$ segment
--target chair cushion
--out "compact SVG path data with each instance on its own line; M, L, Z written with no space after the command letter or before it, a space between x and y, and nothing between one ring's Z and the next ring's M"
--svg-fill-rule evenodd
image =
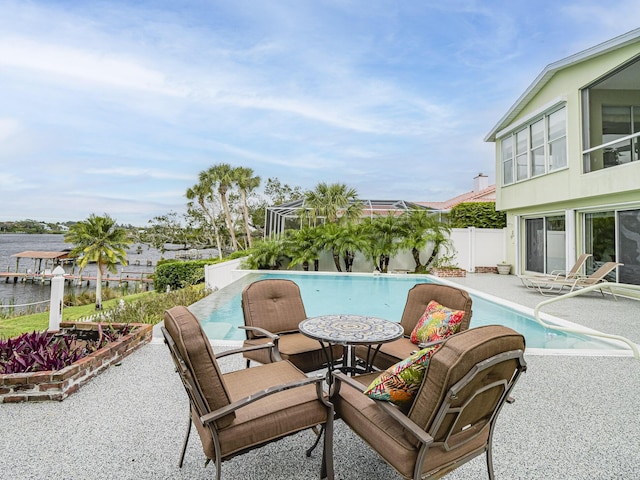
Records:
M283 360L288 360L298 368L304 372L310 372L318 370L324 367L327 362L326 356L319 342L300 333L280 334L279 345L279 351ZM270 363L269 353L267 349L262 350L252 351L243 353L244 358L263 364ZM243 346L252 346L266 343L271 340L262 336L261 338L250 339L245 341ZM334 361L342 357L342 346L331 346Z
M459 331L461 321L465 313L463 310L455 310L444 306L432 299L429 303L422 316L411 333L411 341L416 344L423 343L428 343L441 340Z
M388 401L402 407L410 407L420 386L421 386L429 360L434 352L441 345L435 345L421 350L392 366L380 375L372 382L364 393L372 399Z
M246 287L242 293L242 306L245 325L263 328L274 334L297 331L299 323L307 317L299 288L293 281L282 279L257 280ZM262 335L251 331L247 331L247 338L251 339Z
M318 399L315 385L309 385L302 387L286 390L259 400L237 410L233 423L219 431L223 457L237 453L289 434L325 423L327 418L327 409ZM259 392L272 386L305 379L307 377L289 362L283 361L231 372L223 375L232 401L236 401Z

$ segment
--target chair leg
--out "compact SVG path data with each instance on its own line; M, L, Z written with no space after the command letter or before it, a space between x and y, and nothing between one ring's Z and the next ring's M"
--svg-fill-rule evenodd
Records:
M314 443L310 448L306 450L306 457L310 457L314 449L317 447L325 429L325 425L321 425L320 430L316 432L317 428L316 426L312 429L316 435L316 439Z
M248 358L246 361L246 368L250 368L250 361Z
M334 480L333 448L333 410L326 423L324 434L324 444L321 473L321 479Z
M184 458L189 438L191 429L192 422L191 415L191 409L189 409L188 421L187 430L184 439L181 453L178 466L182 468Z
M486 454L487 467L488 471L489 478L490 480L494 480L494 473L493 466L492 453L491 442L489 442L489 445Z

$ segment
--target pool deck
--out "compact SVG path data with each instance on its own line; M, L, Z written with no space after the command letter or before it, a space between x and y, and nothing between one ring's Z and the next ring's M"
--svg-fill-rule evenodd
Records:
M203 467L204 458L197 436L193 431L182 470L177 468L177 460L186 424L186 396L164 345L154 341L96 378L62 402L55 402L0 405L0 424L3 428L0 462L0 479L183 479L214 478L213 466ZM525 354L529 367L514 390L515 403L504 407L498 422L494 438L494 466L497 479L599 479L640 478L640 361L629 357L560 356ZM305 458L304 450L312 440L312 433L304 432L223 463L223 480L319 478L320 454ZM623 298L602 298L598 292L589 294L546 307L545 312L597 330L625 336L640 343L640 302ZM339 420L336 424L334 456L336 479L347 480L374 478L393 480L401 478ZM516 277L491 274L471 274L467 278L455 279L455 283L532 308L546 297L524 288ZM448 480L487 479L484 458L479 457L446 476ZM226 361L222 369L242 368L242 361Z

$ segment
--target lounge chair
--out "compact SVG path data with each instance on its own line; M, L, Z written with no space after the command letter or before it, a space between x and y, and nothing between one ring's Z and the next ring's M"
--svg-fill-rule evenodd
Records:
M165 312L165 326L161 329L190 401L189 422L179 462L182 466L192 422L196 426L208 462L214 459L216 466L216 479L220 479L222 461L303 430L325 424L324 443L321 478L333 479L332 439L334 410L323 391L324 376L308 377L289 362L283 361L222 374L216 359L228 355L242 352L242 349L227 351L215 356L208 339L199 322L187 308L178 305ZM272 343L252 348L273 349ZM277 472L272 472L272 476L277 477Z
M529 279L533 287L537 289L541 294L545 295L548 293L561 293L564 288L569 288L569 292L573 291L577 288L581 288L593 285L601 284L605 285L607 283L606 276L616 268L624 264L616 262L606 262L590 275L586 276L578 275L571 279L567 278L549 279L541 279L539 280ZM615 299L615 295L611 289L608 289ZM604 297L604 293L601 287L600 292Z
M579 256L572 268L568 271L560 270L554 270L549 274L543 274L521 275L518 276L524 286L528 288L537 288L532 282L538 282L546 280L552 280L575 279L580 273L584 264L588 258L593 255L586 253Z
M294 281L283 279L269 279L253 282L242 291L242 305L245 327L247 337L243 346L247 347L271 343L276 346L271 352L265 349L248 351L243 354L249 366L251 360L263 364L281 360L288 360L305 373L315 371L327 367L327 358L319 342L300 333L298 327L299 323L307 318L303 302L298 285ZM342 348L335 345L332 358L341 358Z
M520 375L527 368L523 356L525 345L523 336L507 327L491 325L471 329L449 337L431 357L418 390L408 412L387 401L373 399L364 393L379 372L353 377L335 373L336 386L332 399L339 417L390 465L404 477L409 479L440 478L474 457L485 453L489 478L493 480L492 439L498 414L506 401L511 402L510 394Z
M400 322L404 329L404 336L397 340L381 345L379 350L375 356L372 365L377 368L383 370L403 359L421 347L417 344L412 342L410 338L411 334L424 313L428 304L433 300L450 309L461 310L465 312L461 320L458 331L468 330L472 314L472 299L466 291L455 287L429 283L415 285L409 290L404 310ZM355 354L361 359L367 359L370 353L367 346L358 346Z

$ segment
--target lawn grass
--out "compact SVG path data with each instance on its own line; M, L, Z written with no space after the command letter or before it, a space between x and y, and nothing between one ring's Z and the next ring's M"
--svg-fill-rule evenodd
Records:
M43 312L34 314L24 315L7 319L0 319L0 338L10 338L27 332L47 330L49 323L49 312ZM74 307L65 307L63 310L63 321L73 321L96 313L95 304L90 304ZM144 292L121 297L126 302L131 302L153 293L151 292ZM119 303L120 298L103 301L103 309L106 310L114 307Z

